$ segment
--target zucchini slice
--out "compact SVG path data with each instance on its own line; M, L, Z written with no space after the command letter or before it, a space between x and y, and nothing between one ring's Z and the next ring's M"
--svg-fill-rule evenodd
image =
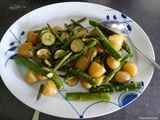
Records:
M70 49L74 52L80 52L83 48L85 45L85 43L80 39L76 39L72 41L70 47Z
M54 59L58 59L63 57L66 53L66 51L62 49L60 49L56 51L54 55Z
M79 78L70 74L67 74L66 78L65 79L66 84L71 87L75 86L78 82L79 80Z
M49 46L53 45L56 39L54 35L50 32L42 32L41 37L41 41L44 45Z

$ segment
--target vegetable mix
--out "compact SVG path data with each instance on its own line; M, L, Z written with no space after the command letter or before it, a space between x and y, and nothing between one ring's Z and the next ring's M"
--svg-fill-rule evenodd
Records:
M71 87L76 85L79 81L83 88L88 90L88 93L80 92L66 93L66 99L71 100L111 100L110 93L118 91L124 91L142 89L142 82L135 82L130 79L137 74L137 67L136 63L130 61L133 56L132 52L129 45L127 44L126 39L124 35L113 33L115 32L110 31L103 27L97 22L93 20L89 20L89 24L93 27L90 30L81 24L87 19L85 17L76 21L76 20L71 19L70 24L64 23L65 29L62 29L61 26L53 26L53 27L48 24L43 28L39 30L28 31L27 36L27 41L18 48L18 55L13 59L18 63L29 69L24 77L26 82L29 84L33 84L39 81L43 80L47 81L46 85L42 84L40 86L39 92L37 96L38 101L42 95L51 96L55 96L58 94L58 90L63 89L65 84ZM58 70L66 74L60 77L65 77L62 81L57 73Z

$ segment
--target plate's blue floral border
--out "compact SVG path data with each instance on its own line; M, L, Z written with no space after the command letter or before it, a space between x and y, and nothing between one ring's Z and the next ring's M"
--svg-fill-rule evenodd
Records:
M85 116L84 116L88 109L94 105L104 102L108 104L112 104L120 108L122 108L133 101L135 99L140 95L143 90L142 88L142 90L136 91L122 92L118 98L118 103L117 103L110 101L98 101L93 103L88 106L86 106L86 107L82 113L79 112L69 100L66 100L68 103L73 109L77 114L79 118L85 118ZM106 18L104 19L110 20L114 20L122 23L126 25L126 26L130 32L132 31L132 27L130 23L133 22L132 20L128 18L125 14L121 13L118 12L118 13L113 9L107 9L106 12ZM25 31L22 31L19 36L19 37L16 36L12 30L9 30L12 36L14 37L15 41L13 41L9 44L10 46L10 48L3 54L7 55L8 52L12 52L16 50L18 46L22 44L21 40L22 36L26 35L25 34ZM5 65L5 69L7 66L7 64L9 60L13 60L14 58L17 54L14 52L15 54L12 55L6 60ZM63 96L63 91L65 90L60 90L59 92L64 98L65 99L66 99L64 95ZM144 84L143 87L144 88Z

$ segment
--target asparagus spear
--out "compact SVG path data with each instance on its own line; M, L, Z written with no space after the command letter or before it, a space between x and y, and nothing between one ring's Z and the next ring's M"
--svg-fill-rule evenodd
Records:
M37 101L41 98L44 88L44 84L41 84L39 90L39 92L37 96Z
M96 27L92 30L91 35L94 37L98 37L99 39L98 38L100 45L101 43L101 46L105 49L107 53L113 56L116 60L120 60L122 57L122 55L114 48L103 34L98 27Z
M127 52L130 54L131 52L131 50L129 46L126 41L123 41L122 48Z
M89 20L89 24L95 27L97 27L104 32L109 35L113 35L114 33L115 32L111 31L100 25L101 24L93 20Z
M19 55L18 55L14 57L14 60L18 63L22 65L27 68L32 70L38 74L45 76L49 75L51 72L47 70L43 69L31 61L24 57Z
M113 70L108 74L104 77L104 82L106 83L110 81L113 77L122 67L125 63L125 62L130 60L132 58L133 54L127 54L126 56L121 59L119 67L117 67L117 68Z
M91 77L87 74L79 69L75 68L73 68L69 70L69 74L70 73L80 78L81 78L93 86L94 86L98 85L98 81L95 81L97 80Z
M34 71L38 74L43 75L41 76L46 76L50 79L54 81L58 89L60 89L64 87L64 85L56 73L57 72L53 72L43 69L32 62L26 58L18 55L19 56L15 56L14 59L16 62L24 66L25 67Z
M53 75L51 79L56 85L57 89L60 89L64 88L64 84L63 83L55 71L54 73L53 71Z
M101 93L67 93L66 95L66 99L69 100L83 101L92 100L97 100L108 101L112 98L110 98L110 94L107 92L103 92Z
M142 89L143 85L143 84L142 80L141 82L135 82L120 84L116 85L110 84L109 83L105 85L98 86L90 88L89 92L90 91L92 93L96 92L94 93L101 92L99 93L104 92L110 92L123 91L138 90Z
M70 52L64 56L55 66L53 69L53 73L54 72L58 69L59 69L66 59L70 57L72 53L73 52Z

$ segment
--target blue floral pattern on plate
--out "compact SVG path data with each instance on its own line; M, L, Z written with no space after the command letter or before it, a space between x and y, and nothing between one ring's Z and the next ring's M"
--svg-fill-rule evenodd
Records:
M5 52L5 56L8 52L12 52L16 50L18 46L14 44L17 43L19 44L17 45L21 45L21 37L25 35L25 33L23 30L20 34L18 39L12 31L11 29L10 32L14 38L16 40L14 41L13 41L8 45L12 46ZM5 68L9 60L13 60L14 58L17 54L14 54L8 58L5 63Z
M129 23L133 21L129 19L128 18L124 13L120 13L119 15L116 14L114 9L108 9L107 12L112 14L105 15L107 16L106 17L106 20L114 20L119 22L125 24L129 31L131 32L132 28L130 24Z

